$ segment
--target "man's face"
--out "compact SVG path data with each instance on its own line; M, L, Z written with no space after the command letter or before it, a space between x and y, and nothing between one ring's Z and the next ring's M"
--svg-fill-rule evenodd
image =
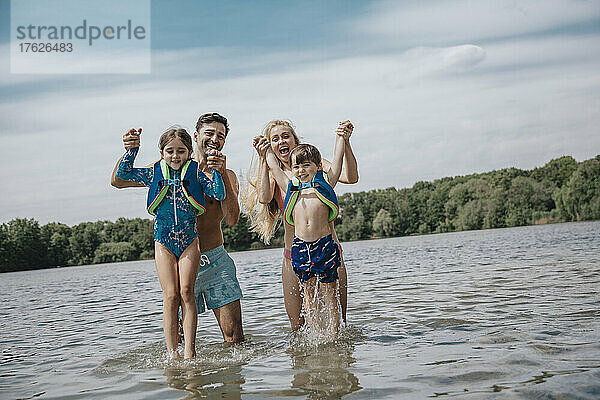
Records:
M209 123L203 124L199 131L194 133L194 141L196 142L198 151L205 155L208 149L222 150L225 143L226 135L226 130L224 124L217 122L213 122Z

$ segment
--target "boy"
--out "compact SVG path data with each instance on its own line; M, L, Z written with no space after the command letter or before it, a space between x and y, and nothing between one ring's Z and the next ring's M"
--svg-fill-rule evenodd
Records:
M292 266L302 285L305 317L309 327L320 330L326 329L333 333L339 329L340 323L339 301L337 295L338 268L341 264L339 247L333 239L330 224L339 214L337 198L333 189L337 182L341 172L345 147L344 134L348 134L349 125L342 125L338 128L333 160L329 169L325 174L322 168L321 156L317 148L308 144L300 144L293 149L290 155L293 177L289 183L284 206L284 222L294 227L295 236L291 248Z

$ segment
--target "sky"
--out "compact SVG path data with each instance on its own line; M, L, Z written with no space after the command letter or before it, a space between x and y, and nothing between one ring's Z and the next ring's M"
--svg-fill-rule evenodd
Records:
M583 0L375 1L151 1L151 69L147 74L18 74L10 72L11 2L0 1L0 162L5 178L0 201L0 223L16 218L34 218L42 224L55 221L72 225L83 221L114 220L119 217L146 217L144 189L116 190L108 181L115 163L123 152L121 135L131 127L143 127L142 143L137 162L140 167L158 159L157 138L171 125L178 124L193 131L199 114L216 111L228 117L231 129L224 150L228 167L237 173L242 185L255 154L250 142L271 119L291 119L303 141L316 145L325 157L331 159L337 123L350 118L356 128L350 141L359 163L360 182L336 187L338 193L413 186L416 182L512 167L531 169L567 154L582 162L600 153L600 2ZM58 0L45 2L48 8L62 3Z

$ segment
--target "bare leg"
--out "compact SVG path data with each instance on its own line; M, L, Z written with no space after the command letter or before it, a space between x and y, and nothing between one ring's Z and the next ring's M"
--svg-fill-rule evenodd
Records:
M179 279L177 269L177 259L165 246L155 241L155 264L159 280L163 293L163 327L167 350L173 357L178 358L177 350L178 334L178 310L180 302Z
M315 324L318 322L316 317L318 312L319 304L318 305L319 300L317 297L317 293L316 289L317 281L315 276L302 284L303 295L304 299L304 313L306 320L307 325L312 329L316 329L317 327Z
M282 278L284 299L284 303L289 320L293 331L297 331L304 323L304 318L301 313L302 309L302 303L303 301L298 278L294 272L292 266L291 261L285 258L284 258L282 266Z
M346 323L347 299L347 273L344 260L340 242L338 238L332 223L330 223L332 231L333 239L338 245L340 249L340 254L341 264L338 269L339 281L339 298L341 306L342 316L344 323Z
M341 265L338 269L339 281L339 301L341 306L342 318L345 324L346 322L347 298L347 273L345 265L342 254L340 253Z
M338 295L338 281L328 283L319 283L318 287L319 295L323 303L323 307L322 314L326 316L326 325L331 335L339 331L340 323L340 317Z
M195 282L199 265L200 251L198 237L184 250L178 262L179 268L180 291L182 311L184 338L184 359L196 357L195 346L197 322L197 311L194 293Z
M244 335L242 325L242 317L240 300L237 300L217 308L213 310L215 316L219 324L225 342L234 343L238 343L244 341Z

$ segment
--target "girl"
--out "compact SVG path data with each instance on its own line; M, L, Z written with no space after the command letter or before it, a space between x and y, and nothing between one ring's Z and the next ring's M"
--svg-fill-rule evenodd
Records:
M290 153L301 142L290 122L281 120L273 120L267 124L262 134L254 138L253 144L259 156L258 165L254 172L254 176L248 178L249 184L244 192L242 202L249 217L252 230L258 233L264 242L268 244L277 226L284 207L284 201L288 183L292 176L292 170L290 162ZM282 276L285 308L293 331L297 330L304 324L304 319L301 314L302 302L299 281L292 268L291 259L291 247L295 231L284 223L284 250L282 268ZM343 183L356 183L358 179L357 162L350 145L349 139L354 128L350 121L343 121L338 128L338 133L342 133L346 141L344 155L344 165L339 181ZM346 321L347 295L347 273L342 259L342 263L338 271L340 277L339 286L343 320ZM277 159L283 173L269 169L266 157L268 152ZM323 159L323 168L327 170L330 166L329 161ZM339 243L331 222L334 240Z
M174 127L163 133L159 141L161 160L146 168L133 168L133 163L138 151L139 147L126 151L117 170L117 176L122 179L139 183L149 187L147 203L148 212L155 217L154 231L156 268L163 294L163 327L168 353L174 358L178 358L177 348L178 338L178 310L180 303L182 307L184 339L184 359L193 358L195 354L195 341L197 322L197 312L194 293L194 287L199 264L200 253L196 222L196 216L204 212L204 194L218 200L224 200L225 190L221 175L218 171L212 170L212 181L198 168L198 164L191 159L192 149L192 138L185 129Z

